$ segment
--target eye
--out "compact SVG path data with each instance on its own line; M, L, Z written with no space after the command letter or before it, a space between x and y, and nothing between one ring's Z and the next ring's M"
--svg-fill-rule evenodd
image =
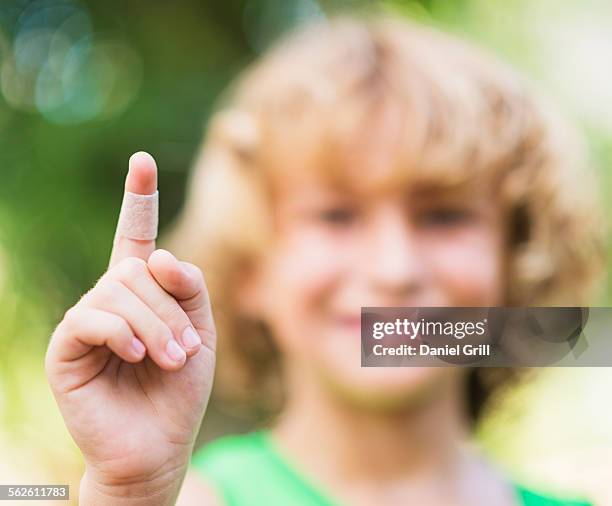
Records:
M357 213L354 209L347 207L329 207L331 208L324 209L317 213L318 219L332 225L348 225L353 224L357 217Z
M439 227L451 227L463 224L472 221L474 217L474 213L468 209L448 207L441 207L425 210L417 213L417 222L421 225Z

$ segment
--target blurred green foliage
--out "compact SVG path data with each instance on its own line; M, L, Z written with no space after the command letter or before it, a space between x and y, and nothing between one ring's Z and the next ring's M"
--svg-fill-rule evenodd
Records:
M53 320L95 280L105 267L121 196L128 155L139 149L149 149L158 161L163 198L160 218L162 227L172 219L182 203L186 175L204 133L206 120L217 97L232 78L278 35L300 21L348 8L394 12L432 22L479 41L527 71L536 79L545 77L549 71L537 50L531 26L539 24L537 4L547 4L571 17L575 11L590 13L593 19L610 9L580 7L574 2L494 2L478 0L412 2L404 0L391 0L386 2L275 0L208 2L84 2L52 0L29 2L10 0L0 6L0 32L5 40L1 61L5 60L26 5L34 12L73 3L88 15L93 33L117 39L134 51L142 68L137 90L125 108L113 117L65 124L54 123L34 108L15 108L0 97L0 231L9 264L6 268L14 282L14 289L27 291L28 300L50 310ZM606 167L612 158L609 131L601 131L597 125L586 124L599 164ZM608 171L600 171L608 190L610 186ZM571 114L571 104L565 104Z

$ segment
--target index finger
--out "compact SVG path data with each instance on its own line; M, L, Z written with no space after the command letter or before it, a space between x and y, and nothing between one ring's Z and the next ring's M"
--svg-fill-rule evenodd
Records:
M155 239L157 235L158 212L157 181L157 169L155 161L150 154L140 151L131 156L129 162L129 168L125 183L125 192L112 249L109 267L113 266L123 259L129 257L137 257L146 261L155 248Z

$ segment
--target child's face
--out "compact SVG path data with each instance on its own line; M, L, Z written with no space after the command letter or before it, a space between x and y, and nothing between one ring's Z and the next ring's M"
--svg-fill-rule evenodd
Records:
M490 306L502 304L504 288L504 227L501 211L489 191L481 189L464 194L427 190L386 189L336 190L313 175L303 173L285 178L274 201L276 238L257 270L249 292L256 305L256 310L269 325L285 357L286 365L304 381L312 381L359 402L373 402L393 405L417 397L454 373L451 368L360 368L360 306Z

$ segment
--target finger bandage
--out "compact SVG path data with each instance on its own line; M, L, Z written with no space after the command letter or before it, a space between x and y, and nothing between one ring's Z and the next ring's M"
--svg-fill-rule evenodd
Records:
M157 237L158 223L158 207L159 195L158 191L150 195L141 195L125 191L118 223L117 230L119 235L132 239L141 240L153 240Z

